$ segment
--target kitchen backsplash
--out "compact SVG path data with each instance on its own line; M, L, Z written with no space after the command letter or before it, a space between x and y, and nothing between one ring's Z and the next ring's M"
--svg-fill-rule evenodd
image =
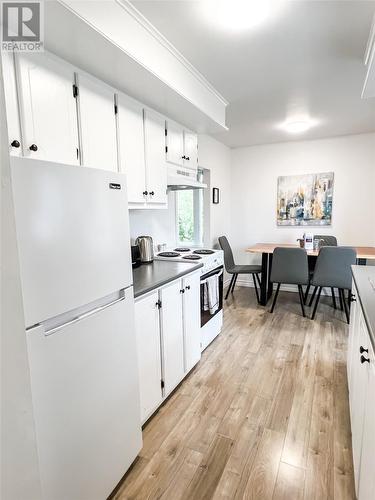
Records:
M140 235L148 235L152 236L155 245L165 243L169 247L174 247L176 244L176 221L175 198L174 193L170 192L168 195L168 209L162 209L132 210L129 211L130 228L130 233L132 244L133 244L136 237Z

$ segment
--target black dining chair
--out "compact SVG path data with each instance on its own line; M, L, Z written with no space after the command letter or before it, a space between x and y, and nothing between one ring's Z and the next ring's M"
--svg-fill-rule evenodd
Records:
M309 284L309 277L307 253L303 248L290 248L276 247L273 253L273 257L271 275L271 282L277 284L277 286L270 312L273 313L276 304L281 284L290 284L297 285L298 287L300 302L303 316L305 317L304 298L302 286Z
M251 274L253 279L258 304L260 299L257 282L259 286L259 289L261 285L261 282L259 276L261 272L261 265L236 265L234 259L232 250L230 245L226 236L220 236L218 239L220 246L224 253L224 262L227 273L232 275L232 277L225 297L225 301L228 297L229 293L233 293L236 284L237 278L239 274L244 274L248 275Z
M332 235L314 235L314 241L319 241L319 248L325 246L337 246L337 238ZM315 268L317 257L315 256L308 256L308 260L310 279L312 279L313 273ZM310 282L306 288L304 302L306 304L311 286ZM331 289L332 300L333 302L333 306L336 310L336 303L334 289ZM316 289L314 289L313 294L315 298ZM341 310L342 308L341 300L340 298Z
M317 260L311 284L316 287L313 294L310 304L312 304L317 289L318 291L312 315L313 320L315 317L318 305L323 287L327 287L333 289L338 287L341 304L343 304L347 321L349 324L349 308L345 298L344 291L348 289L349 299L352 285L351 265L356 264L356 250L350 247L331 247L327 246L321 248Z

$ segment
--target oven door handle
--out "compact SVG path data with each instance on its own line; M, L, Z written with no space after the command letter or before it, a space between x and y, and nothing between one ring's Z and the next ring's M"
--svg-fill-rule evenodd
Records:
M214 273L209 276L205 279L200 281L200 283L201 285L207 282L207 278L210 277L217 275L219 278L223 273L223 269L220 269L222 270L218 273Z

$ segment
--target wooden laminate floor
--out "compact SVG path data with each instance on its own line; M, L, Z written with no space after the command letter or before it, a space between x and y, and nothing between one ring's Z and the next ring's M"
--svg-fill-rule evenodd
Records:
M149 422L143 431L144 447L114 496L115 500L134 499L192 500L211 499L320 499L339 500L354 499L351 440L346 373L346 350L348 329L342 312L334 311L328 298L323 299L315 322L301 316L297 293L281 293L274 314L256 304L253 289L239 287L226 303L223 333L206 349L199 364Z

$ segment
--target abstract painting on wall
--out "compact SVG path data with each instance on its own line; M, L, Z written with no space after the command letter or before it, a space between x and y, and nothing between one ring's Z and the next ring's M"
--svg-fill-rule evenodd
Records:
M312 226L331 225L332 215L334 172L327 173L321 173L278 177L277 212L277 225L282 226Z

